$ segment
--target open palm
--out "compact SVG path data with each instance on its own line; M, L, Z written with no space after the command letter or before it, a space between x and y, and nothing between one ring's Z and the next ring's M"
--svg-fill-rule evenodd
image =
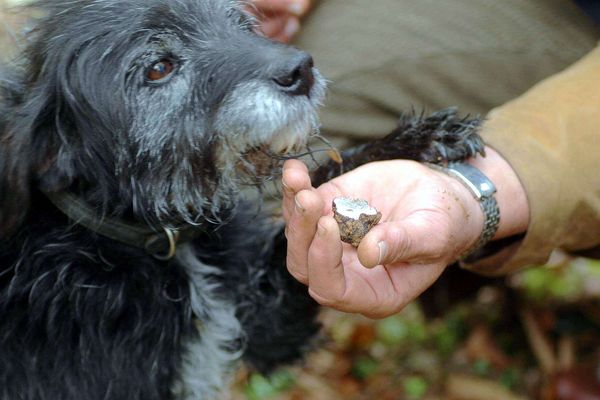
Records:
M317 188L312 188L306 167L298 161L289 161L284 168L284 213L288 243L288 269L299 280L308 285L310 294L320 303L343 311L358 312L371 317L383 317L397 312L433 283L448 264L477 239L482 217L478 212L478 205L462 185L451 178L412 161L395 160L368 164L339 177ZM357 249L340 241L337 223L332 219L331 204L333 198L341 196L365 199L382 213L382 221L367 234ZM475 211L469 211L475 205Z

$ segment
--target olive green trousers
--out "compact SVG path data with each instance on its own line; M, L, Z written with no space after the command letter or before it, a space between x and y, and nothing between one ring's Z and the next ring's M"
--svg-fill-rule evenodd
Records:
M411 110L432 110L457 105L465 113L483 115L492 108L520 95L536 83L570 65L593 48L600 37L600 31L582 11L569 0L320 0L306 19L295 45L314 55L316 65L330 82L327 100L321 114L324 133L342 147L353 139L357 140L383 135L392 129L399 114Z

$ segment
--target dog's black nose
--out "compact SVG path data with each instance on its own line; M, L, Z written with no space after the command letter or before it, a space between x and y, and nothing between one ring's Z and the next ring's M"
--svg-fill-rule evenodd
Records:
M310 54L303 52L299 52L296 56L287 61L275 74L274 81L280 88L283 91L288 94L302 96L300 95L308 96L314 83L314 76L312 71L314 64L312 56Z

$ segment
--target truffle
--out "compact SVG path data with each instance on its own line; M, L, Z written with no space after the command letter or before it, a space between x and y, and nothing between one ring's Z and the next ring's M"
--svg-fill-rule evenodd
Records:
M376 208L369 206L367 200L338 197L333 200L332 205L332 209L334 213L334 218L337 222L339 226L341 239L344 242L349 243L356 248L362 239L370 230L370 229L380 221L382 215Z

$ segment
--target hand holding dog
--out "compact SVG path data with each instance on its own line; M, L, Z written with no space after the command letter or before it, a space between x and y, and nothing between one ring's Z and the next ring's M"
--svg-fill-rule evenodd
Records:
M253 0L249 11L260 16L260 27L262 31L266 36L278 41L285 43L289 43L300 29L300 18L304 16L309 10L312 4L312 0Z
M481 232L483 224L483 213L478 203L462 184L449 176L412 161L399 160L370 163L332 180L317 188L312 187L306 166L296 159L285 163L283 174L284 194L283 207L288 243L287 263L289 271L294 277L308 286L310 295L321 304L346 312L357 312L372 318L381 318L398 312L434 282L448 265L475 243ZM331 200L339 196L363 198L383 213L382 221L367 234L357 249L340 241L338 226L331 214ZM501 208L507 209L507 202L524 209L512 214L520 220L516 222L509 217L501 225L496 237L507 236L526 229L528 211L524 192L512 170L498 154L490 150L485 163L494 165L498 174L485 171L502 189L497 198Z

